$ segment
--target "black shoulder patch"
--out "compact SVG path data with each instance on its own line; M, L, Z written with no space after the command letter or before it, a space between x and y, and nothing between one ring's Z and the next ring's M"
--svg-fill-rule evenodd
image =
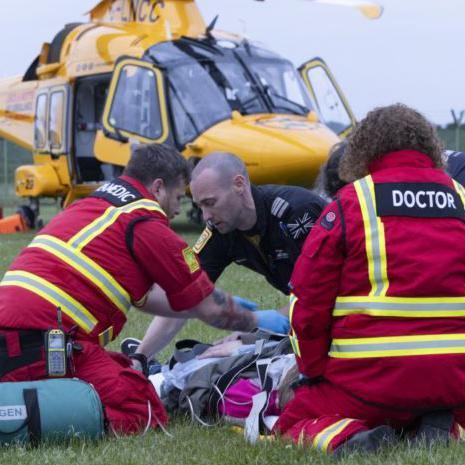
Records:
M436 183L381 183L375 185L376 208L378 216L399 216L433 218L457 218L465 221L465 211L460 197L455 190L447 186Z
M92 193L89 197L101 198L106 200L113 205L117 207L120 207L136 201L142 199L143 197L141 193L129 183L121 179L117 178L111 181L106 182Z

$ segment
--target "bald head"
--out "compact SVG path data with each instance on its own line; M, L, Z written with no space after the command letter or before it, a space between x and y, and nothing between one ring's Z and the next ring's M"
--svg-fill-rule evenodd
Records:
M249 183L249 179L246 167L242 160L236 156L232 154L224 152L215 152L200 160L200 161L195 167L191 174L191 180L194 181L203 173L207 170L211 171L217 179L219 183L225 187L229 187L237 175L242 176Z
M201 208L205 222L209 223L221 233L226 233L236 229L246 230L253 226L256 219L255 207L252 195L251 186L245 164L237 157L228 153L214 153L202 159L196 166L191 175L190 188L194 202Z

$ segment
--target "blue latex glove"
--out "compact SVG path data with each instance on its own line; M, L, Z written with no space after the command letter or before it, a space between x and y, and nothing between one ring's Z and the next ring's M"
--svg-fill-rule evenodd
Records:
M288 334L290 329L289 318L283 315L276 310L263 310L261 311L257 311L255 314L257 318L257 324L260 329L262 329L282 334Z
M240 306L248 310L252 311L256 311L259 307L258 303L255 302L245 298L238 296L233 296L233 300L235 304Z

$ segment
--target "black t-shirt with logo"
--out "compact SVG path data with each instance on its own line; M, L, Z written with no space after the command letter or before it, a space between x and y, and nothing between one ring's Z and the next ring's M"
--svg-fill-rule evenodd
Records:
M326 205L326 201L316 194L305 188L293 186L270 185L252 186L252 193L257 213L257 221L254 227L248 231L234 231L223 235L210 226L205 229L194 247L194 251L198 254L202 267L213 282L217 280L227 266L233 262L246 267L263 275L272 286L286 294L290 293L288 285L294 265L307 236Z

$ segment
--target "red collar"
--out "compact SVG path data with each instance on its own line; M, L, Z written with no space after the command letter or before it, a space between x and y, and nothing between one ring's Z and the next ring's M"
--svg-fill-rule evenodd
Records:
M143 196L145 198L152 200L157 200L155 196L148 190L146 186L136 179L132 177L124 175L123 175L119 177L119 178L129 183L130 184L140 192Z
M434 163L428 155L414 150L400 150L383 155L379 158L368 164L368 171L371 173L386 169L403 167L418 168L434 168Z

